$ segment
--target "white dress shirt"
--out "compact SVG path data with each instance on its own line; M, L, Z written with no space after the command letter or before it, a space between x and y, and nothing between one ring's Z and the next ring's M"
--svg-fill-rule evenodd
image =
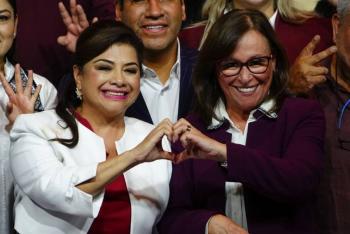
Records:
M176 122L178 117L179 98L180 86L180 44L178 40L177 45L177 59L171 70L169 78L164 85L162 84L158 76L153 69L147 67L143 64L144 74L141 80L141 85L140 89L154 124L157 124L166 118L169 118L172 122Z

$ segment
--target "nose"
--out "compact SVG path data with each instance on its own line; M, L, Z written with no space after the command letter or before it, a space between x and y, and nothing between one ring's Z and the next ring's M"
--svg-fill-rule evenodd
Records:
M148 7L146 11L146 16L152 18L158 18L162 16L163 14L163 12L160 0L148 0Z
M125 86L126 82L125 76L124 75L122 71L117 71L119 72L114 72L112 79L111 78L110 83L119 87Z
M248 70L247 66L242 66L241 70L239 74L239 79L243 84L248 83L249 83L249 82L253 77L252 73Z

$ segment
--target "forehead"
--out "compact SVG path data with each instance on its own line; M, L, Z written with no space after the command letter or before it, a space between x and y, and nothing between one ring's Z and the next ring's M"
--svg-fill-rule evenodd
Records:
M8 10L12 12L13 10L12 6L11 5L8 0L0 0L0 11L7 10Z
M267 39L264 35L259 32L255 30L250 30L243 34L242 36L238 41L237 45L233 52L237 52L254 53L258 54L261 53L265 53L270 51L270 47Z
M106 59L115 62L122 63L137 62L138 60L137 53L134 47L128 44L124 43L116 43L111 46L106 50L95 58L92 60Z

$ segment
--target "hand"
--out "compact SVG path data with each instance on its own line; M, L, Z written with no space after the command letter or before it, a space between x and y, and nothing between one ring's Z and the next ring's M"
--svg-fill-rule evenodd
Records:
M316 35L303 49L299 55L290 69L290 78L288 86L291 91L295 93L305 93L312 89L316 85L325 81L326 79L326 74L330 71L325 67L320 65L321 61L333 54L337 51L336 47L332 46L314 55L314 51L317 45L320 41L320 36Z
M0 80L4 88L5 92L9 98L9 103L8 101L6 115L10 123L6 127L6 131L10 131L15 120L19 114L26 113L33 113L34 109L35 103L39 95L41 89L41 85L37 86L34 93L32 94L33 77L33 73L30 69L28 72L28 79L26 87L23 88L20 72L20 68L19 64L15 64L15 72L16 92L14 92L10 85L4 76L0 73Z
M133 149L131 155L135 156L135 163L148 162L153 161L159 159L163 159L174 160L174 155L170 152L164 151L162 145L162 140L163 136L167 136L168 140L171 141L173 133L172 126L173 125L169 119L165 119L157 125L147 136L142 142Z
M76 0L70 0L70 15L66 8L62 2L59 2L58 6L60 14L65 25L67 29L67 31L66 35L59 36L57 39L58 44L65 46L67 50L71 52L75 52L77 40L82 31L88 27L89 25L86 15L82 6L76 3ZM96 22L97 18L95 17L92 22Z
M190 158L203 159L209 159L221 162L225 162L227 158L226 145L219 142L205 135L191 125L188 121L184 119L180 119L174 126L173 142L180 140L181 143L185 150L177 155L176 154L175 162L178 163L182 161Z
M234 221L227 217L223 215L215 215L211 217L208 224L208 234L248 234L248 232L237 224Z

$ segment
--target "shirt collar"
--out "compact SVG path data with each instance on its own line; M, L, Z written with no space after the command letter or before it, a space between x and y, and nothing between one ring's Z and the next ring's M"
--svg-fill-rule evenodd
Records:
M275 28L276 20L278 11L277 13L277 10L276 10L273 15L269 18L269 21L273 28Z
M6 57L5 65L4 63L4 69L5 77L7 81L10 81L14 75L15 69L15 68Z
M181 72L180 69L180 43L178 37L177 39L177 57L176 61L173 66L171 70L170 75L171 76L175 77L179 79L180 77ZM144 73L143 78L156 78L157 76L156 72L151 68L147 67L146 65L142 64L142 69L143 67Z
M214 118L212 118L212 122L211 123L208 127L209 130L219 128L223 123L226 119L232 126L232 122L229 117L224 103L220 98L218 102L218 103L215 107L214 112L218 119ZM274 119L278 117L277 113L273 110L277 102L273 99L269 99L271 100L264 101L259 107L255 109L250 112L249 118L254 118L253 115L256 111L259 111L264 115L269 118Z

